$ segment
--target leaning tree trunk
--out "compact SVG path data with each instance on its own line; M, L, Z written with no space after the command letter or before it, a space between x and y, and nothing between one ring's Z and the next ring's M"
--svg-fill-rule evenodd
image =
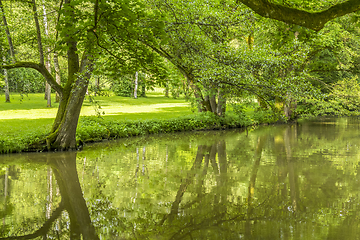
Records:
M67 86L64 89L64 93L61 99L57 115L53 126L52 131L47 140L48 149L55 149L62 150L75 149L77 145L76 142L76 131L81 109L86 93L93 68L93 60L89 60L90 55L88 53L84 53L80 68L78 70L78 74L74 74L69 71L72 75L70 79L74 79L75 81L68 80ZM69 64L76 64L77 60L77 55L74 51L72 54L70 52ZM75 71L76 67L77 66L73 66ZM72 62L70 59L74 57Z
M84 47L83 57L80 64L77 46L77 42L74 35L67 36L68 60L68 76L66 85L63 87L57 83L55 79L44 66L44 58L42 53L41 36L37 30L40 56L40 63L28 62L18 62L14 64L3 66L0 67L6 69L23 68L31 68L36 70L43 75L45 79L60 96L60 101L58 111L51 131L46 140L47 146L49 150L67 150L76 148L76 130L81 108L93 69L94 58L90 53L92 52L94 45L94 37L90 31L89 33L87 43ZM68 29L72 29L75 21L68 21L65 27ZM71 9L70 0L65 0L65 4L69 5L67 9ZM34 3L34 18L37 19L36 6ZM70 11L70 17L72 17ZM36 21L38 26L38 21Z

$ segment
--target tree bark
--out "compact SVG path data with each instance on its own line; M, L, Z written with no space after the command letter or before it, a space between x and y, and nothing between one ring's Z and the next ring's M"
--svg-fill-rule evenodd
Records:
M46 81L45 86L45 98L47 101L47 107L51 107L51 87ZM48 27L48 23L47 18L45 4L44 0L43 1L42 3L44 16L43 15L44 27L44 31L46 36L49 37ZM47 46L46 58L46 62L45 65L49 73L51 74L51 50L49 46Z
M135 77L134 92L134 98L137 99L137 95L138 83L138 73L136 70Z
M345 2L337 4L323 11L319 12L309 12L274 3L267 0L237 0L250 8L258 14L264 17L282 21L286 23L299 25L313 30L318 31L322 29L327 22L331 20L345 15L360 10L360 0L349 0Z
M141 82L141 97L146 97L146 88L145 79L144 78ZM147 76L143 77L145 78Z
M223 96L225 95L223 90L219 89L218 92L218 98L217 115L219 116L223 116L225 114L226 110L226 98Z
M4 71L4 80L5 84L4 88L5 96L5 102L11 103L10 102L10 96L9 89L8 74L7 69L2 70ZM3 61L5 65L6 59L6 58L7 57L3 56Z
M48 137L48 148L53 149L59 149L64 150L71 149L75 149L77 145L76 142L76 131L80 114L81 109L85 96L93 68L93 60L88 59L90 58L89 54L85 53L80 69L77 79L71 90L67 93L66 97L61 100L57 116L57 118L54 123L53 128L52 134ZM52 144L52 142L55 138L55 140Z
M165 86L165 97L167 97L168 99L169 95L169 86L168 79Z
M13 63L17 61L16 60L15 52L11 36L7 22L3 6L2 1L0 0L0 9L2 16L3 22L5 29L5 30L7 37L10 50L10 53L12 60Z
M37 10L36 0L32 0L33 8L34 20L36 28L37 38L38 49L39 55L40 65L44 65L45 64L43 47L42 42L41 32L40 27L38 15ZM45 82L45 94L44 99L47 100L47 105L49 108L51 105L51 101L49 106L49 100L50 96L48 95L49 89L51 90L48 86L48 84L49 83ZM46 66L47 70L48 70L49 74L51 74L48 66Z
M55 76L55 77L57 84L61 85L60 69L58 59L58 55L56 51L55 51L53 56L54 60ZM55 102L60 102L60 96L56 91L56 98Z
M11 58L13 63L16 61L14 48L11 36L7 22L3 6L2 1L0 0L0 12L2 16L4 26L6 35L7 35L8 43L10 51ZM5 102L10 102L9 81L8 83L8 74L6 69L4 69L4 73L5 89L4 88L5 94ZM4 65L6 62L6 58L7 57L3 56Z
M50 134L46 137L46 142L48 150L68 150L76 148L76 130L82 105L93 69L94 59L91 53L92 53L94 45L94 27L85 38L84 50L81 62L79 60L76 37L75 34L68 34L66 43L68 50L67 54L68 66L68 75L67 82L64 87L57 83L53 76L49 72L44 65L44 61L43 54L41 54L41 41L39 41L41 37L40 35L38 39L40 54L40 63L28 62L19 62L1 67L5 69L10 69L23 67L28 68L32 68L40 72L55 91L59 93L60 99L59 107ZM70 0L65 0L66 9L65 13L72 19L66 22L64 27L67 29L73 29L76 23ZM34 5L34 16L37 16L35 3Z
M35 23L37 36L37 40L39 55L40 64L43 65L44 65L44 56L42 42L40 26L38 18L37 7L35 0L32 0L33 8L34 19Z
M215 94L211 94L211 96L209 98L210 103L211 107L211 111L216 114L217 114L217 109L216 96Z
M194 76L193 78L192 74L185 74L186 79L187 77L188 82L194 93L195 98L198 105L198 112L204 112L209 110L210 108L211 110L210 102L206 97L204 98L199 88L194 82Z

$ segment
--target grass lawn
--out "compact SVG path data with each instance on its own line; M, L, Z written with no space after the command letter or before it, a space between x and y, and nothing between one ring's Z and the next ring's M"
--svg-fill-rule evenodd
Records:
M91 103L87 97L84 102L80 116L93 116L100 112L104 119L113 120L138 120L161 119L168 119L186 115L192 114L189 104L182 98L176 99L164 97L161 93L152 92L147 94L147 98L140 98L136 99L116 96L103 96L95 98L97 104ZM58 105L55 101L55 95L54 95L51 108L46 108L46 101L43 94L30 94L21 96L18 94L11 94L11 103L5 103L5 99L4 95L0 95L0 139L7 138L12 136L25 135L37 132L48 132L56 115ZM98 105L101 107L96 107Z

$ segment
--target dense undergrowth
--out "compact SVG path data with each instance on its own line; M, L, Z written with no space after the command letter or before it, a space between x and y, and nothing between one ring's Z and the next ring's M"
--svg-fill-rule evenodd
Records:
M108 120L98 117L82 117L79 123L76 136L78 142L80 146L85 143L101 141L107 139L115 139L150 134L168 133L190 131L225 129L236 128L265 123L270 123L280 120L270 111L259 110L245 113L242 111L234 111L228 112L224 117L219 117L211 113L201 113L177 118L164 120L120 121ZM0 139L0 153L10 153L36 151L45 151L45 144L46 133L40 133L36 132L25 135L14 136Z

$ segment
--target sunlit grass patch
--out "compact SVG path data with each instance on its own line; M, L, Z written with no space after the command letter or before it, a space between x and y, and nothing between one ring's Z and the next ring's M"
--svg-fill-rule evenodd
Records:
M81 112L81 116L90 116L101 115L104 119L117 121L128 120L140 120L163 119L168 119L191 114L189 104L182 98L176 99L170 98L166 98L158 92L148 94L148 97L135 99L126 97L110 96L102 96L91 98L87 97L84 102ZM47 102L44 98L44 94L31 94L25 95L15 94L11 94L11 103L5 103L5 98L2 94L4 101L0 103L0 140L6 137L10 137L27 134L36 133L46 133L50 130L57 111L58 103L55 103L55 94L53 94L52 104L51 108L46 107Z

